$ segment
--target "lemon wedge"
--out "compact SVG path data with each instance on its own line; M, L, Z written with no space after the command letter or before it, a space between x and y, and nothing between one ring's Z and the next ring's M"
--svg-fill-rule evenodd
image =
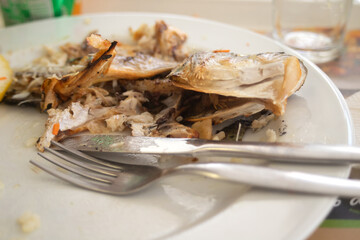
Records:
M10 86L12 81L12 71L8 62L1 54L0 57L0 102L1 102L7 90Z

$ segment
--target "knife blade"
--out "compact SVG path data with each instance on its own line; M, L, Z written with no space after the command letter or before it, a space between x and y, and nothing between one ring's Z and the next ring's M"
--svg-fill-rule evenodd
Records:
M114 155L139 154L164 155L176 155L197 157L208 156L216 156L246 158L253 158L292 163L292 162L303 163L341 164L360 163L360 147L345 145L326 145L318 144L284 143L248 142L218 141L197 139L179 138L138 137L113 134L82 134L80 135L74 135L67 138L61 142L66 146L71 147L84 152L109 153Z

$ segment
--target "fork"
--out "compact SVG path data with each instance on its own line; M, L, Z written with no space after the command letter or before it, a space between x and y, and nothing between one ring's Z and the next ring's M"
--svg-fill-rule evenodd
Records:
M58 166L61 170L50 167L38 161L29 160L32 164L52 175L71 183L84 188L104 193L119 195L125 195L140 191L156 180L169 174L194 174L210 178L251 185L253 186L281 190L286 191L308 193L332 196L353 197L360 197L360 181L318 175L292 171L277 170L262 166L254 166L231 163L194 163L182 165L173 168L163 169L157 167L145 165L135 165L120 163L111 163L95 158L77 150L67 147L53 140L52 144L65 151L64 153L50 148L45 148L45 153L38 153L41 157Z

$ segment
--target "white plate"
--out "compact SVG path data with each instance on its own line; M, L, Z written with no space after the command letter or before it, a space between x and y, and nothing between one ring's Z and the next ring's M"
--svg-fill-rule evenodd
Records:
M0 104L0 181L4 184L4 188L0 193L0 236L6 239L25 237L15 222L24 212L30 211L40 216L42 226L30 234L26 235L26 239L107 239L152 239L165 237L175 239L277 239L304 239L320 224L331 208L335 198L260 190L251 190L243 194L243 187L232 184L207 180L190 176L171 177L164 179L141 193L124 197L111 196L83 190L63 182L35 169L27 161L32 158L38 159L35 148L28 144L42 133L46 115L38 113L36 109L22 108ZM171 15L139 13L123 13L121 14L91 15L71 18L61 18L22 25L0 30L1 51L26 49L44 44L58 44L68 41L80 42L91 30L98 30L104 36L109 38L128 39L128 26L136 28L143 23L153 24L156 20L163 19L168 23L185 31L189 35L188 45L195 48L230 49L235 52L246 54L270 51L285 51L295 53L270 39L240 28L202 19ZM305 60L309 73L305 84L301 90L289 99L286 115L269 125L275 130L286 127L286 134L278 139L282 141L353 144L352 126L344 100L327 76L311 63ZM348 173L349 167L327 166L286 165L282 164L271 167L290 170L294 169L328 175L345 177ZM21 57L24 62L34 57L31 53L34 49L22 51ZM261 139L263 132L248 135L246 139ZM19 58L19 54L6 54L11 59ZM19 63L12 61L13 66Z

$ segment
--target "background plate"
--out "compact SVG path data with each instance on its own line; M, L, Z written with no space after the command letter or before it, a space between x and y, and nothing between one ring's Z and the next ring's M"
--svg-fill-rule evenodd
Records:
M0 194L0 236L6 239L16 238L37 239L152 239L161 238L184 239L274 239L304 239L319 225L331 208L335 198L261 190L251 190L243 194L247 187L190 176L174 176L161 180L152 187L138 194L122 197L105 195L80 189L52 177L28 164L28 159L39 159L32 144L35 139L42 134L46 116L34 109L14 107L0 104L0 181L5 185ZM117 14L93 15L46 20L12 27L0 30L0 51L9 58L13 67L18 66L33 59L42 44L57 45L68 41L79 42L91 31L96 30L105 37L125 41L129 40L128 27L136 28L144 23L152 24L161 19L189 34L188 47L205 49L228 49L243 54L247 54L271 51L284 51L297 55L291 50L265 37L237 27L200 19L174 15L139 13L122 13ZM286 129L286 135L279 137L279 141L307 142L311 143L352 144L353 138L352 127L345 101L327 76L309 61L304 60L309 72L307 80L302 89L289 99L287 111L284 116L271 123L269 127L277 131ZM330 166L273 164L271 167L289 170L298 170L326 175L346 177L349 171L349 167ZM25 236L15 221L27 210L40 216L41 228ZM246 134L246 140L262 140L264 131Z

